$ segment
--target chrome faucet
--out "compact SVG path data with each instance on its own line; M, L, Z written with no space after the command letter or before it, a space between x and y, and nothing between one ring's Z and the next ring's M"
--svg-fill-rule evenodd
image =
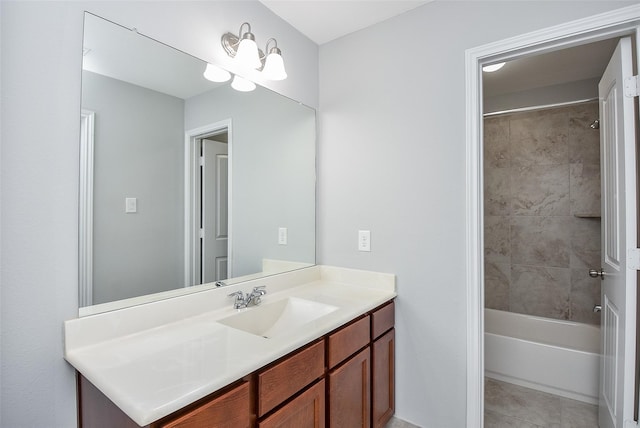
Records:
M235 297L234 305L234 309L241 309L246 308L252 305L256 306L261 303L261 297L267 293L265 286L256 286L250 293L246 293L246 295L241 291L237 291L228 295L228 297Z

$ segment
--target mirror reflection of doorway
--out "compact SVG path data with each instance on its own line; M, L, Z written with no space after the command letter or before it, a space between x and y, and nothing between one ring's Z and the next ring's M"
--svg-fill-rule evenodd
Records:
M188 131L185 136L185 287L222 281L233 276L231 221L231 166L230 161L232 149L232 127L231 120L226 120Z
M199 255L198 253L200 284L225 280L228 276L227 262L228 248L228 134L226 130L224 132L204 138L198 139L198 148L200 155L199 180L196 181L199 186L200 212Z

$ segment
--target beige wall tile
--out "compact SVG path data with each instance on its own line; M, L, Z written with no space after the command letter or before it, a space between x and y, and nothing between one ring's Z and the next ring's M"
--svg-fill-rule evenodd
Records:
M538 266L512 265L511 274L510 311L527 314L558 319L569 319L570 315L570 269Z
M522 264L555 267L569 267L570 257L570 233L571 217L511 217L510 239L511 243L511 259L513 264Z

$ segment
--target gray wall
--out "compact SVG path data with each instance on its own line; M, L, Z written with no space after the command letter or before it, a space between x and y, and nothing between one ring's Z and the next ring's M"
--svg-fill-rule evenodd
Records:
M231 206L233 219L232 224L233 276L246 275L262 271L262 258L311 263L315 263L315 114L313 110L263 88L247 93L240 93L227 85L187 100L185 108L185 122L187 131L227 119L232 119L231 176L232 193ZM278 227L288 227L288 245L278 245Z
M68 428L76 425L75 382L73 369L63 360L63 321L78 316L78 244L79 120L81 97L80 91L83 12L87 10L127 26L208 61L227 61L219 42L221 33L237 30L242 21L250 21L258 37L276 37L286 57L289 79L270 85L286 95L317 108L318 47L256 1L228 2L96 2L92 1L44 2L2 1L0 5L1 65L1 157L0 174L1 264L0 279L1 365L0 376L2 381L0 426L13 428L34 427Z
M435 2L323 46L320 53L321 122L319 154L319 262L329 264L391 272L398 274L397 347L397 414L424 427L453 428L465 426L466 316L464 275L465 115L464 49L622 6L616 2L477 2ZM82 23L84 9L125 25L209 61L226 60L218 41L222 32L237 31L238 24L247 20L264 35L276 36L286 56L289 79L269 86L312 107L318 107L318 47L256 2L14 2L1 1L1 187L1 329L2 427L76 426L74 372L62 359L62 322L77 315L78 152ZM356 243L358 228L372 229L372 253L358 253Z
M93 303L97 304L169 290L180 286L184 280L183 262L184 256L183 222L184 188L184 100L94 73L83 71L82 76L82 107L95 112L94 172ZM125 197L137 197L137 213L125 213Z
M592 308L600 302L600 279L588 277L588 269L600 267L600 156L599 131L588 126L598 117L598 101L571 106L487 117L484 122L485 307L557 319L600 324L600 314L594 314Z
M320 47L319 261L326 264L390 272L397 274L398 297L396 315L397 330L396 391L397 415L422 427L453 428L466 426L466 309L465 246L465 50L491 42L622 6L615 2L540 1L536 2L437 1ZM371 253L357 252L357 229L371 229Z

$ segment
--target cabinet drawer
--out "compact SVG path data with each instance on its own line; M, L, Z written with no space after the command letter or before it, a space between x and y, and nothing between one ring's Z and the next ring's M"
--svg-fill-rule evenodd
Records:
M282 361L258 374L258 391L259 397L258 414L259 418L317 379L324 375L324 342L320 341L288 357Z
M329 368L333 368L340 363L370 342L370 325L369 315L339 330L328 337L328 364Z
M394 307L394 303L392 300L391 302L379 309L372 313L371 317L372 329L372 339L376 339L394 326L395 312Z
M226 427L248 428L251 426L250 409L250 392L249 383L246 382L241 385L222 395L214 399L197 407L177 418L167 422L159 424L159 428L187 428L210 427Z
M317 428L325 428L325 381L322 380L316 384L268 417L263 421L258 423L258 428L298 428L302 427Z

